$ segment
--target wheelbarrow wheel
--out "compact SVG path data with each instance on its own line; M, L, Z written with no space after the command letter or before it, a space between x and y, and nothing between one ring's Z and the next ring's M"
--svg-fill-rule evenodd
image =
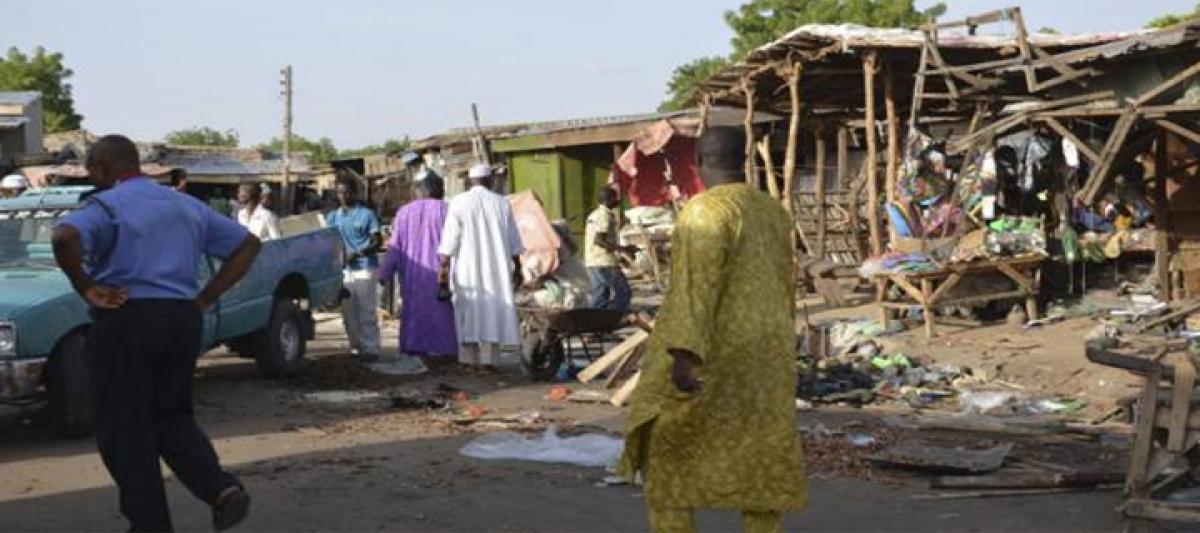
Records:
M551 336L532 333L527 335L522 344L522 365L526 372L533 380L546 381L553 379L565 358L565 354L561 340Z

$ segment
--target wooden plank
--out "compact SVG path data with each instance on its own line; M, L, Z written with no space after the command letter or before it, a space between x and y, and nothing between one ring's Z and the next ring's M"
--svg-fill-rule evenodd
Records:
M1003 21L1009 16L1005 13L1009 10L995 10L978 15L968 17L962 20L923 25L922 28L937 29L947 29L961 27L968 27Z
M1025 64L1024 73L1026 81L1027 90L1032 93L1036 93L1037 81L1036 74L1031 64L1033 57L1030 48L1027 32L1022 15L1019 8L1015 7L1009 10L1008 14L1013 23L1016 34L1017 45L1020 52L1020 56Z
M617 407L622 407L635 390L640 379L642 373L640 370L636 373L620 387L617 392L613 394L610 400L611 404Z
M951 290L963 279L963 275L959 273L953 273L936 289L930 297L929 300L931 304L935 304Z
M868 217L871 254L876 256L881 254L883 249L879 221L880 202L878 192L877 167L875 93L874 89L877 52L871 49L863 58L864 85L865 95L867 156L866 161L867 169Z
M927 338L933 338L935 335L935 328L933 312L930 299L932 288L932 280L928 279L921 279L921 293L922 297L920 300L922 307L925 326L925 331Z
M1170 266L1172 259L1172 253L1170 249L1171 220L1170 211L1167 206L1166 188L1168 176L1167 171L1168 161L1166 147L1167 135L1161 134L1155 142L1155 170L1152 208L1155 219L1155 270L1159 288L1158 298L1162 301L1171 301L1174 296L1172 289Z
M836 161L837 183L838 189L843 189L847 186L849 179L849 152L848 141L849 133L847 129L844 125L839 124L837 127L836 142Z
M799 130L801 118L801 107L800 86L803 69L803 63L795 60L790 66L788 84L790 108L787 143L786 143L784 167L784 186L781 192L784 202L784 208L790 213L794 213L794 183L796 171Z
M1100 159L1099 155L1087 144L1079 139L1078 137L1054 117L1042 117L1042 120L1052 129L1061 136L1072 142L1078 148L1079 152L1089 159L1092 164L1096 164Z
M887 171L885 179L886 195L887 200L891 202L896 199L899 161L899 127L896 108L895 87L895 68L894 64L889 64L885 71L885 116L887 123L888 146L887 157ZM894 236L891 230L888 235Z
M817 225L816 242L817 249L815 255L819 258L825 258L826 254L827 222L827 209L825 205L826 198L825 173L826 153L825 130L823 125L818 124L814 131L815 137L815 167L814 178Z
M913 300L919 305L924 305L924 296L918 288L907 280L903 274L892 274L888 276L891 281L900 288Z
M755 110L755 89L750 77L744 77L742 81L742 89L745 96L746 104L743 120L743 124L745 136L745 166L744 170L746 183L757 189L758 185L755 173L756 168L754 155L755 147L755 139L753 123L753 118Z
M921 50L918 69L914 83L913 93L908 124L909 129L915 128L916 124L925 94L924 90L926 78L925 72L928 60L928 43L924 43Z
M1111 170L1126 139L1135 122L1138 111L1133 107L1122 114L1114 128L1101 153L1101 162L1094 167L1091 175L1082 187L1080 199L1086 204L1093 204L1101 189L1106 183Z
M643 343L630 352L618 362L614 369L605 380L604 387L607 389L613 388L618 381L628 378L640 365L645 353L647 344Z
M1190 503L1157 501L1144 498L1128 499L1120 508L1123 514L1129 517L1133 517L1191 523L1200 523L1200 504Z
M1195 312L1200 310L1200 299L1195 299L1191 301L1182 303L1177 310L1145 323L1138 327L1136 331L1139 335L1154 328L1168 323L1172 321L1182 319Z
M950 299L938 303L941 305L946 306L961 305L971 303L996 301L1010 299L1016 299L1023 298L1028 294L1024 291L1008 291L998 293L979 295Z
M1188 421L1191 410L1190 401L1193 394L1196 380L1196 368L1189 356L1184 353L1176 353L1174 359L1175 374L1173 382L1172 401L1168 430L1167 449L1172 452L1182 452L1189 432Z
M1190 141L1193 143L1200 144L1200 134L1170 120L1164 119L1159 119L1154 121L1158 126Z
M581 383L588 383L606 370L619 362L624 358L629 356L632 352L649 338L649 333L639 329L600 358L578 373L577 378Z
M997 269L1015 282L1025 291L1033 291L1034 289L1032 280L1009 265L1002 263L996 264Z
M990 475L968 476L938 476L931 481L931 489L993 489L1016 488L1072 488L1090 487L1125 482L1126 472L1069 472L1065 473L1022 472L1018 473L998 473Z
M1168 91L1185 81L1186 81L1200 73L1200 62L1198 62L1183 70L1144 94L1134 101L1136 106L1144 106Z
M1149 369L1139 402L1139 417L1135 425L1135 438L1126 490L1131 498L1142 499L1149 497L1149 484L1148 471L1150 456L1154 438L1153 433L1157 404L1156 400L1162 373L1161 366L1155 365Z
M776 177L770 149L770 141L771 137L768 133L757 145L757 152L759 156L763 161L765 169L768 193L777 201L781 201L779 187L776 181Z

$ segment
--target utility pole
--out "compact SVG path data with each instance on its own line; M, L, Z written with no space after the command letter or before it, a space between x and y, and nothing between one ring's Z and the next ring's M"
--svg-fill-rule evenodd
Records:
M477 105L472 102L471 108L476 135L473 141L473 146L475 158L477 162L490 165L491 163L480 119Z
M287 216L291 214L294 203L293 199L294 193L291 182L291 150L292 128L292 96L293 92L292 65L287 65L281 71L281 93L284 99L283 138L281 201L280 211L283 216Z

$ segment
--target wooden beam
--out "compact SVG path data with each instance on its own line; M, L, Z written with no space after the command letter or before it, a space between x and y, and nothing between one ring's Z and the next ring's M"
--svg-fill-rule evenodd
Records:
M817 258L824 259L826 250L826 233L827 227L825 197L826 190L824 169L826 161L826 153L825 130L823 124L819 123L814 131L816 139L815 144L815 160L814 185L817 222L817 228L816 243L817 249L815 254Z
M882 253L882 241L880 233L879 218L880 205L878 192L877 173L876 118L875 107L875 73L877 54L876 50L869 50L863 59L865 102L866 115L867 169L868 217L871 251L872 255L878 255Z
M794 184L797 162L797 156L801 107L800 83L803 70L803 62L798 61L791 63L788 74L788 85L791 109L790 113L784 165L784 186L781 192L784 208L790 213L794 213Z
M1043 117L1043 121L1052 129L1064 138L1075 144L1081 154L1088 158L1091 164L1095 164L1099 162L1100 158L1098 154L1088 145L1082 141L1059 121L1053 117Z
M1084 203L1089 205L1095 202L1100 189L1104 186L1129 133L1136 121L1137 113L1136 108L1129 108L1118 120L1103 149L1100 154L1101 158L1099 163L1094 167L1091 175L1084 184L1079 196Z
M849 164L848 141L849 131L845 125L840 124L837 127L836 146L837 152L836 156L837 174L837 182L839 190L845 190L849 182Z
M1149 91L1145 93L1134 101L1136 106L1143 106L1185 81L1195 76L1200 73L1200 62L1197 62Z
M758 154L764 165L768 192L775 201L780 201L780 193L778 184L776 178L772 157L770 151L770 146L771 138L769 134L757 143L757 148Z
M889 64L885 71L885 114L887 122L888 147L887 156L887 173L885 179L886 197L889 202L896 200L897 173L899 162L899 135L894 90L895 92L895 69L893 64Z
M647 332L639 329L599 359L577 374L577 379L582 383L588 383L630 354L645 342L649 336Z
M1192 142L1193 143L1200 144L1200 134L1175 122L1165 119L1160 119L1153 121L1159 126L1165 130L1169 131Z
M989 23L1000 22L1007 18L1006 12L1010 10L996 10L973 16L961 20L923 25L922 29L928 28L931 29L947 29L951 28L976 26Z
M1013 22L1016 33L1016 38L1019 51L1024 64L1024 73L1028 91L1032 93L1037 91L1037 80L1035 70L1031 65L1033 58L1030 48L1028 37L1024 21L1019 8L1015 7L1008 10L1008 15Z
M751 78L747 77L742 79L742 89L746 99L746 103L743 123L745 135L745 182L758 189L756 181L755 170L755 159L754 155L755 147L755 139L753 125L753 120L755 104L755 91Z
M1155 170L1153 195L1154 201L1152 205L1155 219L1155 261L1154 266L1159 285L1159 291L1158 298L1162 301L1171 301L1174 295L1171 284L1170 265L1172 257L1170 246L1171 222L1167 204L1166 187L1169 176L1167 172L1168 161L1166 145L1167 135L1161 132L1156 141L1155 152Z
M915 128L922 104L923 99L925 98L924 89L926 77L923 73L926 69L928 58L928 43L925 43L922 47L917 74L914 84L908 127L910 130Z

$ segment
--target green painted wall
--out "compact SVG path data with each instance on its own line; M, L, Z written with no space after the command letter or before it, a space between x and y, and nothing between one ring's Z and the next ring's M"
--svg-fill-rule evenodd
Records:
M533 190L541 200L549 219L563 218L563 206L561 158L556 152L524 152L509 154L510 185L513 192Z

